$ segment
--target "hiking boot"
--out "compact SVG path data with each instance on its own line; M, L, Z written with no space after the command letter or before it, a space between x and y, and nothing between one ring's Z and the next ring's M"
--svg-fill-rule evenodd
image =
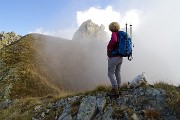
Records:
M122 95L122 93L119 85L118 88L119 95Z
M108 93L107 94L107 95L114 96L119 95L119 93L118 89L114 88L112 88L112 90Z

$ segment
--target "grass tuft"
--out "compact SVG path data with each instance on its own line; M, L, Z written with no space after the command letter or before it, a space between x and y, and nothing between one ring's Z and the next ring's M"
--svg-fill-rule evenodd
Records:
M160 112L156 110L152 109L145 109L147 110L143 110L145 117L149 119L160 119Z
M180 106L179 108L180 104L180 93L178 87L177 87L173 85L168 85L170 84L163 82L159 82L161 83L157 83L153 86L155 86L155 88L160 88L165 90L166 92L166 94L167 102L170 107L171 108L173 109L176 114L179 119L180 117Z

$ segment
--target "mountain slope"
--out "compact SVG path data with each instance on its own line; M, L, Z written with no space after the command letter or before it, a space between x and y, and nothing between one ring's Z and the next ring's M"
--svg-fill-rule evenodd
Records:
M2 94L4 93L5 89L5 88L9 88L6 86L9 85L10 92L9 96L13 98L17 98L31 96L35 97L38 96L42 96L51 93L59 93L59 88L56 87L50 83L49 78L50 77L45 70L40 67L38 67L39 63L43 63L43 61L41 57L40 58L40 54L38 55L37 56L38 50L38 49L41 45L31 34L23 37L19 40L8 46L4 47L0 50L0 62L1 66L0 73L0 86ZM1 95L5 97L7 96L3 95Z
M106 55L104 50L106 46L105 42L101 41L89 41L83 42L63 39L45 35L35 34L29 34L16 41L9 45L4 47L0 51L0 63L1 67L0 72L0 77L1 91L4 91L8 84L11 92L10 97L17 98L25 96L42 96L47 94L56 93L60 91L74 91L85 90L95 88L99 84L105 83L106 77L106 66L103 65L106 64Z

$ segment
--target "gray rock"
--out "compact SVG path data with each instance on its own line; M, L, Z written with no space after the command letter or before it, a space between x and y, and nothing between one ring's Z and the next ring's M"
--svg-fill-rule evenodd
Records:
M132 120L139 120L138 116L134 113L133 113L132 117L131 115Z
M102 112L104 107L105 107L106 103L106 101L105 97L99 96L97 98L97 108L99 112Z
M67 99L62 99L58 101L57 101L55 105L57 107L65 107L68 103L67 104Z
M1 102L0 103L0 109L5 109L9 107L12 103L12 101L8 99L6 99Z
M42 112L41 115L42 118L46 117L45 116L45 112Z
M58 120L72 120L72 118L71 114L67 113L62 113L60 117L59 116Z
M102 120L114 120L112 118L113 108L108 106L106 109L106 110L102 116Z
M63 112L58 119L59 120L72 120L72 117L70 113L71 113L70 105L68 103L64 108Z
M96 96L88 96L84 98L83 99L83 100L81 104L80 105L79 110L77 116L77 120L90 120L95 114L97 109L96 104Z
M37 105L39 106L35 106L34 110L36 111L36 112L41 110L41 105Z

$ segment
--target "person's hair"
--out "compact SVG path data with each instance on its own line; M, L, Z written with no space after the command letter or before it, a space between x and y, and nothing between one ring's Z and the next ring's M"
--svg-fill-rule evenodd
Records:
M109 29L111 32L115 32L119 31L120 27L120 26L117 22L113 22L109 24Z

